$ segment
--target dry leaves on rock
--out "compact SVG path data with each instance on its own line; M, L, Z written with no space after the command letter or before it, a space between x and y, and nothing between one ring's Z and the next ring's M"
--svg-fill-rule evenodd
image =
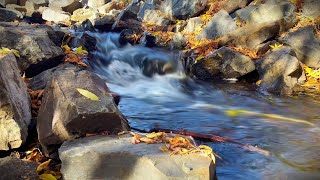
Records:
M81 47L83 46L76 48L75 52L73 51L72 50L68 45L65 45L62 47L66 55L65 58L65 62L76 64L80 66L87 67L87 66L83 61L83 59L87 58L87 56L88 52Z
M28 89L28 92L31 99L31 107L32 117L37 117L39 109L40 109L41 104L44 91L45 90L36 90L34 91L30 89Z
M320 90L320 68L318 69L314 69L307 67L309 66L304 66L304 70L306 75L307 81L301 86L304 86L308 88L312 88L315 89Z
M48 166L53 164L51 159L50 159L44 162L39 165L36 171L38 175L40 180L56 180L61 179L62 175L60 171L60 167L58 167L58 169L54 166Z
M20 52L14 49L11 49L3 47L0 49L0 57L3 56L8 53L12 53L18 58L20 58L21 57L19 53Z

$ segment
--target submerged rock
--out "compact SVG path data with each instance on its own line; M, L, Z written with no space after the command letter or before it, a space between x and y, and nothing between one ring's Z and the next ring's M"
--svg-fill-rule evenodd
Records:
M203 29L197 37L196 35L196 40L211 39L215 39L223 36L230 32L235 30L237 29L237 25L236 24L228 13L224 10L220 10L219 12L215 14L212 18Z
M292 93L292 88L296 85L305 81L305 75L302 67L299 61L296 57L294 52L289 47L282 47L284 48L277 49L268 54L257 61L257 68L261 81L260 88L276 93L284 94L288 94Z
M255 63L251 59L251 58L233 50L227 47L222 47L206 57L202 60L199 61L192 66L192 73L198 78L203 80L206 79L217 79L224 78L222 79L234 78L238 78L247 74L255 70Z
M0 57L0 150L8 150L20 147L26 140L28 133L28 126L31 120L31 113L30 100L26 85L23 81L21 77L15 57L12 53L9 53L4 56Z
M215 165L211 158L202 156L198 154L173 155L163 152L159 149L164 144L132 144L131 141L132 138L125 135L112 137L104 136L89 137L69 142L65 142L59 150L59 156L62 162L62 167L61 171L65 180L108 179L136 180L145 179L164 180L171 179L181 180L186 179L215 179Z
M63 62L63 57L64 55L62 49L55 44L50 38L54 38L54 31L51 27L44 25L31 25L23 23L15 24L17 23L0 23L0 37L2 37L0 40L0 47L4 47L12 49L16 49L22 58L18 58L18 64L21 71L26 71L26 76L31 77L35 75L40 73L45 70L54 67Z
M206 1L208 0L165 0L161 5L160 10L161 8L162 13L169 17L173 19L187 19L195 16L201 13L206 7L208 2Z
M222 45L228 45L232 46L245 48L250 49L255 49L258 45L263 43L267 40L271 39L275 37L279 34L280 30L280 24L277 22L273 22L271 23L262 23L245 26L234 31L219 39L219 44Z
M315 33L313 27L309 26L307 27L301 28L298 30L294 32L292 32L288 34L283 38L281 38L281 41L286 44L290 46L295 52L299 60L305 64L310 67L316 67L316 68L320 67L320 41L315 35Z
M103 80L96 75L88 71L84 70L82 71L73 66L71 67L66 67L55 71L50 82L47 85L38 116L37 125L39 140L46 156L57 157L55 153L59 146L65 141L74 139L84 135L87 133L97 133L101 132L114 133L129 130L129 127L127 121L119 111L111 93ZM84 89L94 94L98 97L98 100L92 100L82 95L78 92L77 88Z

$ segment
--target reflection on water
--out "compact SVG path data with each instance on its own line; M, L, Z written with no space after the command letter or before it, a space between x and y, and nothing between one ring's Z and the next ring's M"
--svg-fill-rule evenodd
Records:
M237 83L228 83L218 84L197 82L186 77L181 71L163 76L157 75L150 77L144 76L139 68L117 59L108 59L108 65L95 66L94 70L107 80L109 88L121 95L120 109L129 119L131 126L147 129L157 127L173 129L183 129L196 132L220 135L245 144L256 145L271 152L271 156L267 157L253 152L246 151L232 144L200 142L209 144L216 153L224 159L217 162L218 179L320 179L320 127L319 102L308 97L280 97L269 95L262 95L245 85ZM311 123L300 123L264 116L252 116L244 114L230 117L226 115L225 111L235 109L246 110L252 112L274 114L291 118L304 120ZM109 54L108 50L104 49L104 53ZM101 48L106 45L100 44Z

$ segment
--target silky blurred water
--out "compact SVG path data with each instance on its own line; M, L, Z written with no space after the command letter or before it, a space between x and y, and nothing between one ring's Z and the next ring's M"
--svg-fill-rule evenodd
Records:
M134 57L146 56L150 59L161 57L175 62L174 55L167 53L168 57L163 57L164 53L157 50L143 48L138 46L121 46L116 44L117 34L96 35L99 43L95 61L91 64L95 72L105 79L109 88L113 91L121 95L120 110L129 120L131 126L143 129L158 127L179 130L184 129L195 132L224 136L241 143L254 145L271 152L270 157L245 150L236 145L225 143L219 143L197 142L209 145L223 160L217 160L217 169L218 179L307 179L320 179L320 102L311 97L305 96L283 97L262 94L244 84L227 82L217 83L206 83L189 79L180 67L175 73L164 75L155 75L151 77L144 76L139 66L133 66L125 60ZM271 118L261 115L250 116L242 115L234 117L230 117L225 114L226 111L238 109L252 111L258 113L268 113L308 121L314 125ZM122 54L120 58L114 54Z

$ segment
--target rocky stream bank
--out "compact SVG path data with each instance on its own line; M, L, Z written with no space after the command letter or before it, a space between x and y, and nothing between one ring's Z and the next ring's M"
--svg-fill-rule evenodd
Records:
M283 96L300 93L319 93L320 72L320 0L291 1L287 0L225 0L221 1L211 0L132 0L81 0L0 0L0 157L0 173L9 175L0 178L35 179L37 163L24 164L18 158L39 163L49 159L55 160L50 170L56 172L55 179L101 179L105 178L130 179L215 179L215 158L201 155L200 151L192 154L171 156L161 150L161 144L133 144L127 135L116 135L131 130L126 118L118 108L120 96L109 90L108 85L99 75L95 74L93 65L99 50L96 34L108 32L119 32L119 39L115 39L117 46L136 45L148 49L163 49L177 52L175 57L182 66L187 75L195 79L209 82L240 81L262 93L271 93ZM140 63L145 76L161 75L175 72L179 66L174 60L148 59ZM27 169L14 170L8 166L11 162ZM42 169L38 174L45 174ZM16 157L3 157L10 155Z

